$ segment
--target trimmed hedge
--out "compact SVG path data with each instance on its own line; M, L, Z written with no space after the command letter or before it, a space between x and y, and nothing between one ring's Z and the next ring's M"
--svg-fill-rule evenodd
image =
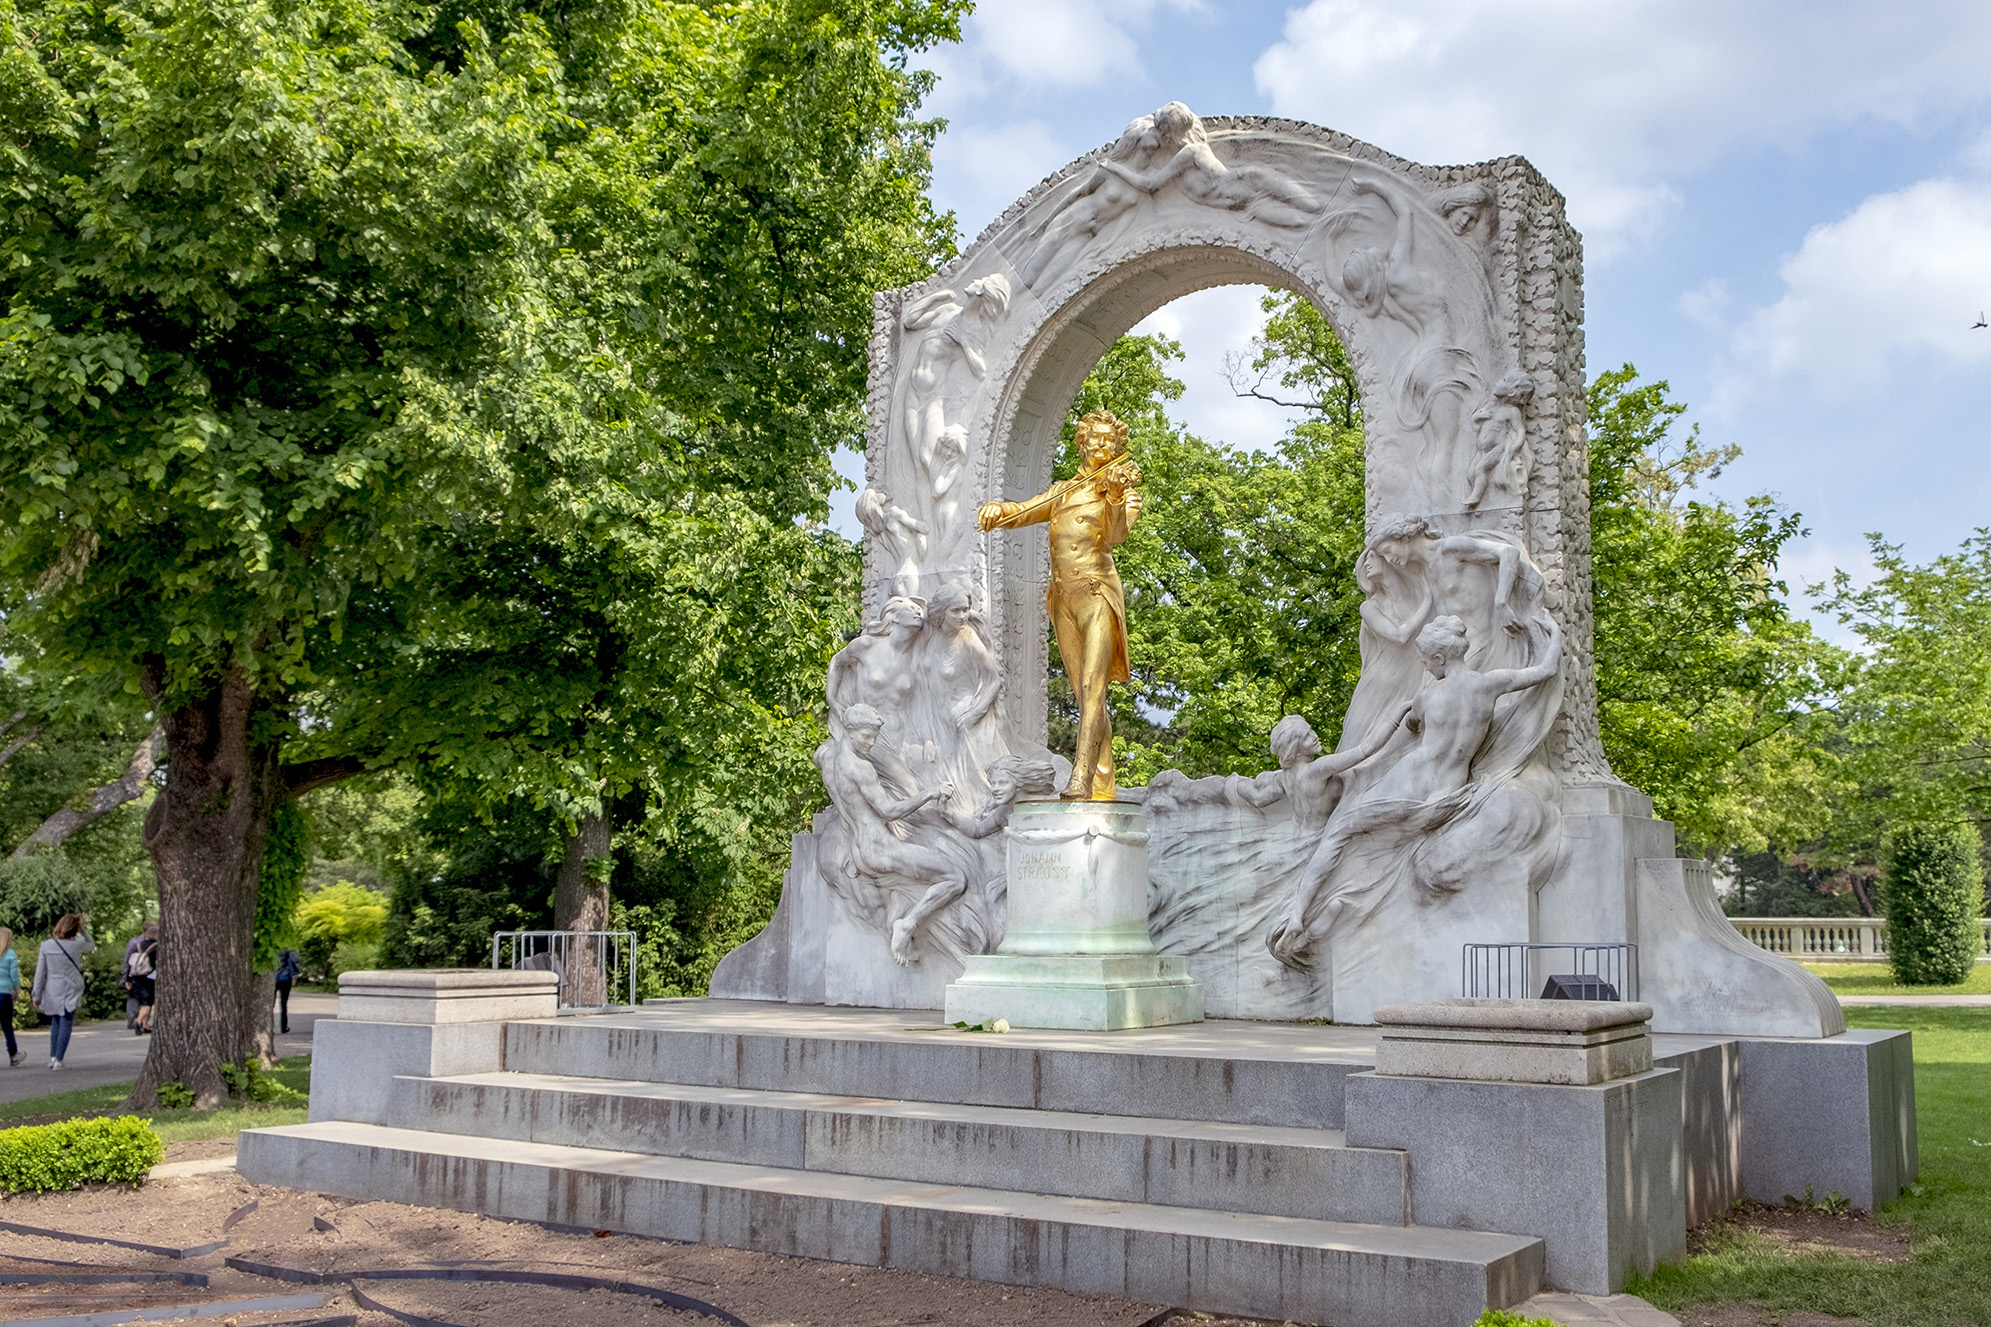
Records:
M1982 942L1980 920L1983 914L1984 876L1979 856L1979 837L1974 825L1905 825L1890 837L1879 899L1886 923L1888 958L1896 979L1904 985L1951 985L1969 978Z
M139 1183L164 1156L164 1144L146 1118L132 1116L75 1120L0 1130L0 1191L25 1193L72 1189L87 1183Z

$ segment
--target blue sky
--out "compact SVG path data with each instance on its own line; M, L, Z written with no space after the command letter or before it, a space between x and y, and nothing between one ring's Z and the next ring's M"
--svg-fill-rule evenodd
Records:
M1991 3L1734 0L1319 0L1303 5L1205 0L983 0L962 43L928 58L941 80L929 108L951 122L936 155L936 200L956 213L964 244L1028 187L1170 98L1207 115L1273 113L1332 126L1409 158L1438 164L1525 154L1563 191L1586 241L1588 360L1592 373L1630 360L1649 378L1668 378L1711 443L1740 443L1746 455L1711 487L1731 499L1766 490L1802 514L1811 534L1785 563L1792 583L1865 567L1863 534L1880 530L1919 560L1948 551L1991 518L1991 455L1984 421L1991 388L1991 330L1968 327L1991 302ZM1181 417L1201 435L1241 446L1270 446L1285 430L1283 411L1234 399L1219 377L1224 351L1243 349L1258 325L1255 291L1209 291L1169 306L1144 325L1180 336L1189 355Z

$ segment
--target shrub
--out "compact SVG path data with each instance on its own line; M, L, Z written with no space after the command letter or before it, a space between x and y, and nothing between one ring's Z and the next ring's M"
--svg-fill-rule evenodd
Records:
M307 979L322 980L337 976L336 952L344 942L359 945L377 944L383 936L388 900L385 895L343 880L306 897L295 913L295 925L299 940L298 947Z
M1558 1327L1553 1320L1545 1318L1524 1318L1514 1313L1504 1310L1488 1310L1475 1320L1473 1327Z
M221 1075L229 1090L230 1096L257 1103L297 1106L306 1104L308 1099L305 1095L265 1075L259 1063L252 1058L244 1061L241 1065L223 1064L220 1068Z
M1887 923L1887 954L1896 979L1904 985L1939 985L1960 983L1970 975L1980 946L1984 883L1975 829L1966 825L1908 825L1890 836L1880 895L1881 912Z
M72 1189L87 1183L139 1183L164 1155L164 1145L147 1119L125 1116L60 1122L0 1130L0 1190L22 1193Z

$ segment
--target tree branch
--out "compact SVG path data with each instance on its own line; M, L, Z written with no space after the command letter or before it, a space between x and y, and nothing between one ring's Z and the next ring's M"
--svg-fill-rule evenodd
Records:
M17 753L36 738L41 731L41 724L31 727L0 751L0 766L4 766ZM14 715L4 727L0 727L0 733L5 733L27 715L25 710Z
M83 797L83 807L66 806L52 814L10 854L10 861L26 860L37 848L56 848L77 832L117 808L138 798L157 765L157 754L163 742L163 727L155 726L134 752L125 774L116 780L93 789Z
M366 773L369 767L357 756L348 755L322 758L284 765L281 770L285 799L294 799L317 788Z

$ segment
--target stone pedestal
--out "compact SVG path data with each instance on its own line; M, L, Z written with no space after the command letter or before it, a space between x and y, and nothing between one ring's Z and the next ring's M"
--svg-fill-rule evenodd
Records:
M1412 1224L1506 1231L1544 1239L1548 1283L1581 1293L1608 1294L1622 1289L1628 1274L1685 1257L1687 1202L1681 1143L1684 1126L1683 1077L1677 1069L1652 1069L1648 1005L1530 1000L1448 1000L1380 1009L1385 1028L1376 1071L1346 1080L1346 1135L1349 1146L1404 1149L1409 1155Z
M470 969L361 971L340 974L338 1018L317 1020L313 1036L310 1119L386 1123L392 1083L397 1076L426 1077L496 1071L503 1068L505 1021L555 1016L559 977L553 972Z
M1015 1026L1107 1030L1200 1022L1203 1016L1202 988L1188 976L1184 960L1158 954L1148 933L1147 829L1144 807L1129 802L1019 802L1014 809L1007 838L1008 925L1005 938L995 954L968 957L964 974L945 990L945 1018L974 1024L1000 1018Z

